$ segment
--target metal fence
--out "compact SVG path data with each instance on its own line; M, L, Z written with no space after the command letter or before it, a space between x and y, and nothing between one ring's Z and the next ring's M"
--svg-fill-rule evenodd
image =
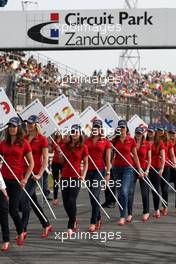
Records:
M154 102L153 100L141 97L136 95L135 97L122 97L118 95L114 94L107 96L101 93L96 93L94 88L91 90L89 86L89 92L84 92L83 87L80 95L76 94L73 94L73 88L65 89L62 86L62 91L69 99L73 107L76 111L80 113L84 110L89 106L92 106L94 110L97 110L107 102L110 102L117 114L123 118L125 118L128 120L135 114L139 115L146 123L155 122L159 118L163 118L165 117L175 123L176 119L176 105L168 103L164 101L160 101ZM47 87L39 87L39 85L35 83L26 83L21 90L16 90L18 89L14 87L15 83L13 80L13 76L9 75L8 78L4 75L0 79L0 85L5 87L8 95L16 109L19 113L24 107L33 101L37 98L45 105L46 105L60 95L60 88L53 90Z
M75 110L80 113L84 110L90 105L94 110L97 110L107 102L111 103L112 106L118 115L128 120L135 114L139 115L146 123L155 122L160 118L166 118L174 122L175 122L176 112L176 105L166 103L165 101L156 102L150 101L145 98L124 98L122 99L117 96L108 97L99 95L100 94L95 94L91 96L87 96L86 94L73 96L66 93L68 97L70 102ZM59 96L59 92L53 92L49 91L45 92L40 90L34 93L30 93L26 91L25 93L17 93L15 101L17 111L21 111L24 107L37 98L45 105L46 105Z

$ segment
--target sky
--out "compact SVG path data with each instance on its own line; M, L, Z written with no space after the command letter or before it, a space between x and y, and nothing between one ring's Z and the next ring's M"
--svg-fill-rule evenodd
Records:
M119 56L122 51L116 50L95 50L93 51L40 51L40 53L62 63L87 74L91 74L96 68L97 70L101 69L104 74L107 68L111 69L118 66L119 60ZM124 7L125 0L90 0L86 1L80 0L35 0L27 2L38 2L38 4L31 3L26 6L28 10L34 9L41 10L83 9L119 9ZM176 50L140 50L141 64L141 68L145 68L147 71L154 70L170 71L176 74ZM137 8L176 8L176 0L138 0ZM8 0L8 4L3 10L4 13L7 10L22 10L22 0ZM129 1L133 2L134 0Z

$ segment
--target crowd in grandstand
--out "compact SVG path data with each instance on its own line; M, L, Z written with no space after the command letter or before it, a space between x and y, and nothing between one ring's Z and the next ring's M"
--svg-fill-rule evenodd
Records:
M15 74L15 79L17 87L17 91L20 93L24 93L25 91L25 86L28 84L32 83L34 88L39 88L44 88L45 86L49 87L50 90L55 89L56 85L58 87L59 83L58 83L57 79L60 73L59 74L59 69L50 61L48 61L46 65L43 65L39 62L38 62L36 58L32 55L28 58L25 58L25 54L22 55L16 54L7 53L0 56L0 67L1 71L6 71L4 72L8 73L13 71ZM36 92L35 89L33 91L34 94Z
M114 77L116 81L111 86L112 89L117 93L127 96L136 96L136 94L147 96L154 99L166 99L171 102L175 102L174 90L176 92L175 88L176 84L176 75L170 73L158 71L151 71L147 73L147 72L142 71L140 72L136 70L132 69L123 69L115 68L111 70L107 69L107 76L112 76Z
M85 91L89 91L93 86L95 92L102 92L107 96L113 93L122 96L122 98L136 96L136 94L147 97L151 99L157 100L161 99L174 104L176 100L176 75L169 72L153 71L148 72L131 69L122 69L116 68L107 70L106 74L103 74L101 70L93 72L92 76L86 77L80 80L71 74L61 74L59 68L53 63L50 60L43 64L32 55L27 57L23 52L23 54L19 53L15 54L9 53L0 54L0 72L4 72L8 73L12 71L15 73L16 87L18 93L24 93L26 85L33 84L30 89L32 94L37 96L38 90L45 90L46 94L54 93L57 95L63 92L67 95L71 94L76 96Z

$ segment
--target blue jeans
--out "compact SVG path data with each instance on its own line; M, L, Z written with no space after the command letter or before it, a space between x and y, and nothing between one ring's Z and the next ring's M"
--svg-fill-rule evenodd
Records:
M90 190L99 202L100 202L101 183L103 180L98 171L96 170L91 170L93 171L88 171L86 177L87 186L88 186ZM101 214L100 207L90 193L89 194L90 201L91 203L92 210L91 221L90 219L91 224L95 224L99 221L101 220ZM103 177L105 177L105 170L100 170L101 174L102 172Z
M122 210L119 206L120 213L120 216L121 218L125 218L126 213L128 205L129 194L131 185L134 181L134 171L130 166L122 167L118 167L114 166L113 168L112 166L112 171L115 181L121 181L121 187L117 189L118 197L118 199L123 209Z

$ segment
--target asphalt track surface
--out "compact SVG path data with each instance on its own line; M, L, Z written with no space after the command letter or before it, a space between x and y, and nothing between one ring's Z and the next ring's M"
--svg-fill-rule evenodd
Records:
M89 198L86 190L81 190L78 199L78 217L80 221L80 226L77 235L74 239L67 239L61 243L61 235L58 237L59 232L66 232L67 217L62 205L61 195L59 194L61 203L57 206L52 206L58 220L54 220L45 202L43 205L46 213L51 220L54 230L47 239L40 238L41 232L41 227L35 215L31 213L29 229L29 233L24 246L17 246L15 240L16 233L12 223L10 220L11 230L11 244L10 251L5 253L0 252L0 264L27 264L74 263L83 263L87 264L91 263L143 263L141 264L158 263L162 264L171 263L176 263L176 215L174 215L174 200L175 194L171 190L169 194L169 216L162 216L159 220L151 217L148 223L141 222L141 216L142 210L141 199L138 184L137 187L134 208L134 221L122 227L117 226L119 214L118 207L106 210L111 218L109 221L102 211L103 221L103 225L101 230L95 236L78 238L78 234L82 234L86 232L89 224L90 212ZM119 239L108 240L105 242L105 235L109 232L121 232L121 237L115 236ZM102 191L101 201L104 202L104 195ZM151 200L150 206L152 213L153 208L153 204Z

